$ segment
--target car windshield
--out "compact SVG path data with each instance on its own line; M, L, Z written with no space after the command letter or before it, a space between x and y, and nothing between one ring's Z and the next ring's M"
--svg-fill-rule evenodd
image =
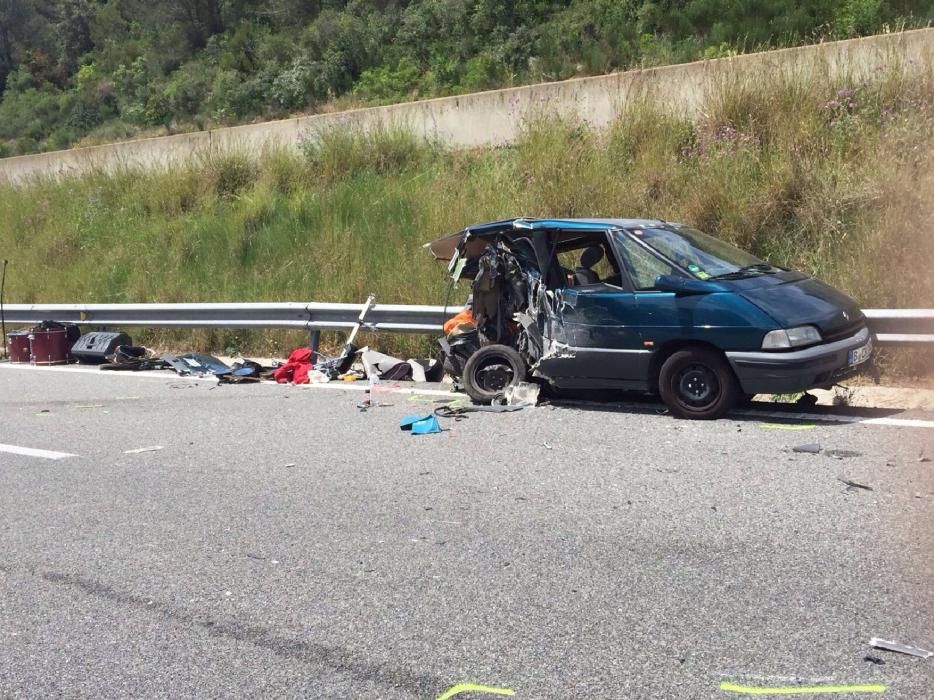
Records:
M773 266L725 242L688 227L666 228L653 228L649 227L632 229L632 233L639 239L698 278L704 280L719 277L731 277L762 274L777 271Z

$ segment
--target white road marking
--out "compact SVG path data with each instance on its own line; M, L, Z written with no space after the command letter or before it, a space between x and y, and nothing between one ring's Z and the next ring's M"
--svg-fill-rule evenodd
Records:
M116 376L136 378L150 378L176 381L182 379L198 381L216 381L216 377L180 377L170 370L132 371L102 371L99 367L70 365L48 366L37 366L21 363L0 363L0 369L34 371L56 372L72 374L93 374L100 377L109 376Z
M934 420L915 419L909 418L881 417L874 418L854 415L796 413L777 411L761 411L753 409L733 410L727 415L737 415L746 417L779 419L812 422L830 422L856 424L872 426L877 425L899 427L928 428L934 428Z
M726 417L737 416L823 423L838 423L909 428L934 429L934 420L891 417L874 417L838 414L817 414L762 410L754 408L732 410ZM198 377L177 375L168 370L134 372L130 371L102 371L98 368L77 366L36 366L25 364L0 363L0 369L94 374L98 376L118 376L157 379L174 382L184 381L217 383L215 376ZM258 385L272 387L285 386L290 389L312 390L367 391L369 386L367 381L347 382L336 380L331 382L302 385L279 385L273 382L262 382ZM463 394L437 389L420 389L417 385L412 388L381 384L376 391L380 392L413 395L421 395L455 399L467 397ZM609 405L641 409L664 408L662 404L643 403L639 404L614 402ZM601 405L590 401L560 402L565 405L581 404Z
M0 452L3 452L25 456L53 460L58 460L78 456L73 454L25 447L0 443Z
M375 393L390 393L433 396L456 399L458 398L467 399L465 394L435 389L420 389L416 387L405 387L383 384L377 384ZM346 382L338 380L329 382L304 385L295 385L288 388L303 389L315 389L346 390L364 392L369 390L369 383L365 380L354 382ZM270 382L272 386L277 386Z

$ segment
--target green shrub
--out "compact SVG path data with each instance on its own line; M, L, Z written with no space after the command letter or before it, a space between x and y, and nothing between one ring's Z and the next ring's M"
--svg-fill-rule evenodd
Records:
M367 173L382 175L394 175L426 165L438 156L440 150L435 144L424 142L407 129L397 126L378 125L369 129L353 126L338 126L326 128L304 140L302 147L312 174L323 181L332 181Z
M229 153L219 154L213 153L206 157L202 166L203 171L216 195L223 199L234 198L244 191L252 187L257 179L259 171L257 162L250 156L244 153Z

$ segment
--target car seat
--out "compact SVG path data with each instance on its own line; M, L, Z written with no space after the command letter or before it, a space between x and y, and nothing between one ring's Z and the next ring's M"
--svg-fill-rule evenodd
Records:
M604 249L600 246L596 245L587 248L582 252L579 265L574 272L575 285L579 286L600 283L600 276L594 271L591 268L602 260L605 254Z

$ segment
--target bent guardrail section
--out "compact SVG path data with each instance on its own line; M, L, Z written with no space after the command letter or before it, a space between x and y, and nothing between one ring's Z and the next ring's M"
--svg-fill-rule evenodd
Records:
M278 303L178 303L156 304L54 304L8 305L4 306L4 320L8 326L52 320L95 326L172 328L293 329L312 331L333 330L348 330L354 326L362 309L363 304L282 302ZM382 332L428 334L440 334L443 322L461 310L460 306L449 306L374 304L367 313L364 329ZM868 309L864 311L879 345L890 346L926 345L934 342L934 309Z

